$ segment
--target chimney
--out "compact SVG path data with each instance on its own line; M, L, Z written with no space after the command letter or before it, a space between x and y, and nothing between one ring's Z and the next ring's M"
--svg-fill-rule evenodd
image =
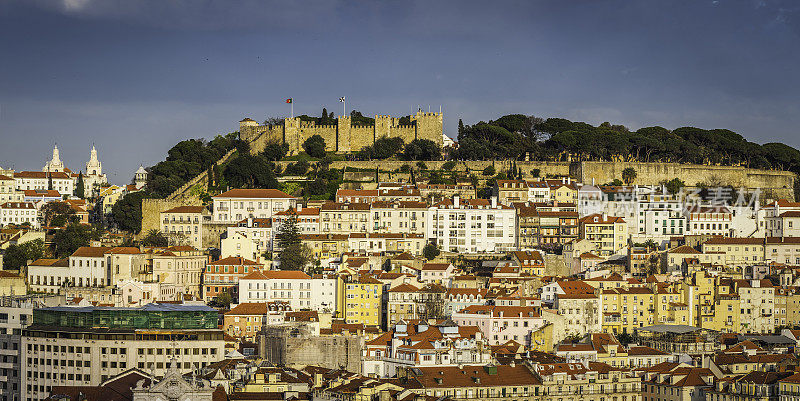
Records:
M453 198L453 207L455 208L459 208L460 206L460 196L458 195L454 195Z
M606 221L608 216L606 212L601 213L602 221Z
M300 203L297 203L296 206L296 212L299 213L302 211L303 207L304 206Z
M497 196L492 196L491 199L491 207L494 208L492 209L497 208Z
M253 219L252 215L247 218L247 226L248 228L252 228L253 226Z
M561 183L563 184L567 183L565 181L565 179L563 176L561 179Z

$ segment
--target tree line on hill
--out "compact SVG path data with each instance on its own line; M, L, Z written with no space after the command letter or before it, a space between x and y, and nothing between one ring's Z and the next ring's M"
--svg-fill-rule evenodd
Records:
M800 172L800 151L782 143L769 143L762 145L748 141L735 132L724 129L704 129L693 127L682 127L671 130L658 126L646 127L633 131L621 125L615 125L605 122L597 126L581 122L575 122L561 118L544 119L520 114L502 116L497 120L466 125L459 121L458 136L459 148L450 155L458 160L522 159L528 154L531 160L561 160L565 154L571 154L574 160L612 160L616 159L645 162L665 162L734 165L763 169L779 169Z

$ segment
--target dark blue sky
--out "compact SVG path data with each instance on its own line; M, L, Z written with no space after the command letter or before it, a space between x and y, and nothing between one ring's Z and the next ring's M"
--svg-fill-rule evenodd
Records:
M258 1L0 0L0 166L21 170L40 169L56 141L69 167L82 170L93 141L113 183L127 183L140 163L151 165L164 158L167 150L180 140L236 131L238 119L289 115L285 97L295 98L295 114L317 114L324 107L341 114L340 96L347 96L347 107L367 114L406 115L418 106L445 109L445 132L454 137L458 117L468 124L512 113L583 120L593 124L608 121L635 129L644 126L729 128L758 143L780 141L800 147L797 128L800 124L800 3L793 1L481 1Z

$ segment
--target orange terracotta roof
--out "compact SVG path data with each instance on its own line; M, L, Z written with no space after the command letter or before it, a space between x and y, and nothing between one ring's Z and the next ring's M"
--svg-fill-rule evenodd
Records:
M161 213L172 213L189 214L202 213L204 206L179 206L171 209L167 210Z

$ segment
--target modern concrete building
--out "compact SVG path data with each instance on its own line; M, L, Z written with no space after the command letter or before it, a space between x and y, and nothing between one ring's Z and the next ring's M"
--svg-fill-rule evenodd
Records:
M150 304L143 307L129 308L76 307L66 306L35 309L33 313L33 324L22 330L21 359L23 365L21 389L25 400L41 400L46 398L54 386L96 386L132 367L161 377L167 373L171 359L180 361L179 372L188 373L224 358L223 332L217 328L218 314L214 309L204 306L165 304Z

